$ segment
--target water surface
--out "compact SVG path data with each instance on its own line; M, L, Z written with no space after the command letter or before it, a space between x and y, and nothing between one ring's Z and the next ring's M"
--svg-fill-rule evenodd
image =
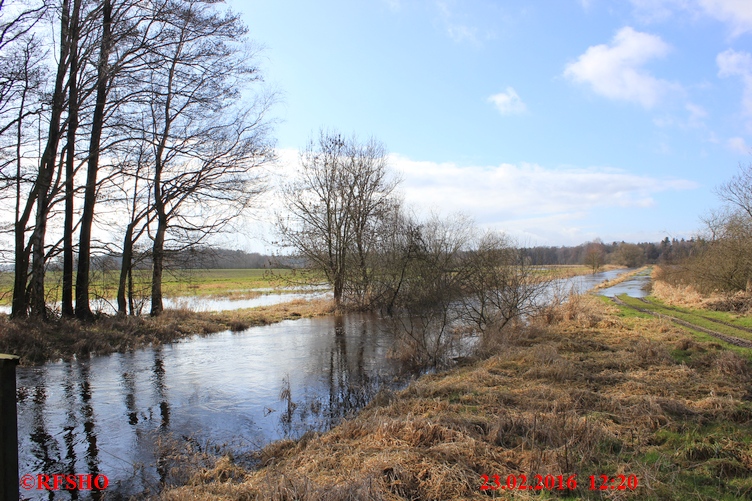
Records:
M275 439L298 436L308 429L325 430L341 418L362 407L382 385L399 381L402 374L397 364L386 356L393 339L378 318L367 314L279 322L238 333L225 332L202 337L197 336L180 343L80 361L51 363L36 367L20 367L17 372L20 455L20 474L56 473L103 474L110 478L110 491L139 492L145 488L157 489L175 447L216 448L226 445L236 451L255 450ZM49 499L35 492L24 492L33 499ZM59 494L54 499L69 499L69 493Z
M651 279L649 272L642 272L624 281L611 287L598 290L598 294L606 296L613 297L623 294L637 298L646 297L649 293L649 286Z

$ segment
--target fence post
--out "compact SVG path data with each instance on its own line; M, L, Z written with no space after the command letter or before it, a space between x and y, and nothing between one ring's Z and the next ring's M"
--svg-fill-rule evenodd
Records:
M0 354L0 501L14 501L19 499L18 449L16 394L16 367L20 358L12 355Z

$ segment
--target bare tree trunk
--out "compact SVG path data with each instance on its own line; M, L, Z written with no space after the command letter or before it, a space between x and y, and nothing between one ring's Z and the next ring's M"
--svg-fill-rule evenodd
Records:
M63 239L63 267L62 290L62 316L72 317L74 313L73 304L73 235L74 185L75 144L78 125L78 115L79 101L77 80L78 72L78 45L80 29L79 22L80 0L74 0L70 21L70 33L71 39L70 48L68 116L67 146L65 171L65 215Z
M76 283L76 300L75 315L80 319L88 319L93 316L89 304L89 282L91 243L91 236L96 198L97 177L99 166L100 143L104 122L105 107L107 99L109 74L108 63L111 46L112 5L110 0L104 0L102 28L103 28L97 72L97 93L91 132L83 210L79 243L79 256Z
M31 213L30 209L35 199L30 196L27 205L28 209L24 212L23 216L16 221L14 230L15 235L14 278L14 288L13 292L11 316L14 318L22 318L28 315L29 300L26 289L28 280L29 268L30 248L26 246L25 232Z
M28 298L26 291L28 277L29 249L26 245L26 227L30 218L31 210L36 199L36 194L33 189L28 198L23 213L21 213L22 196L21 191L22 167L23 119L26 109L26 97L30 87L30 76L29 72L30 54L28 50L25 54L24 69L24 87L21 97L17 121L16 162L16 191L15 218L14 222L15 252L14 260L15 266L11 316L15 318L26 317L28 310Z
M118 316L124 316L127 314L126 293L127 278L130 276L133 258L133 229L136 223L134 220L127 226L123 242L123 249L117 297L118 307Z
M153 250L152 254L153 264L151 302L151 310L150 315L154 316L158 316L164 312L162 290L162 281L164 262L164 244L167 222L166 218L164 214L160 214L157 219L158 223L153 245Z
M37 210L35 226L30 239L32 250L31 309L31 315L43 318L46 317L45 298L45 241L46 227L49 210L49 192L55 167L60 135L60 124L63 109L65 105L64 92L64 82L67 69L70 41L69 29L70 19L70 5L69 0L64 0L61 27L60 54L53 96L50 122L46 146L40 162L38 176L33 190L37 196Z
M131 266L128 271L128 302L129 312L131 316L135 315L136 313L134 300L133 279L133 267Z

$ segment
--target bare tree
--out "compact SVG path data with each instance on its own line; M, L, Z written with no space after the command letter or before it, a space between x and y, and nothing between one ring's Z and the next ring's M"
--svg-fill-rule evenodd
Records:
M335 132L327 133L322 130L317 141L311 141L300 159L301 166L298 178L283 187L282 192L286 213L278 217L278 227L283 242L307 260L312 268L321 272L333 288L335 302L339 308L347 301L363 308L371 299L372 265L370 261L376 250L374 236L379 220L389 212L393 202L392 195L399 181L388 173L386 151L381 144L372 139L362 144L355 138L347 139Z
M716 193L723 202L731 209L741 210L746 216L752 219L752 164L739 167L739 172L735 175L727 182L721 185L716 189Z
M752 291L752 221L752 164L745 167L740 166L739 172L728 181L717 188L716 192L723 203L723 207L710 213L703 218L706 228L705 234L699 237L691 252L675 265L663 267L663 278L668 281L681 284L691 284L702 292L723 292Z
M144 131L152 151L153 165L150 174L153 210L152 259L153 263L151 315L159 315L163 311L161 286L168 236L176 246L200 243L209 235L225 228L237 214L247 209L264 187L255 168L272 158L271 144L268 137L269 127L265 114L271 102L270 96L259 96L250 106L242 102L242 92L259 79L258 69L252 65L253 59L245 42L246 29L237 15L220 13L204 2L194 1L173 2L160 20L161 45L153 47L150 54L154 70L148 80L150 99Z
M162 43L159 20L167 9L168 0L102 0L97 11L98 27L97 49L93 54L90 64L95 70L92 74L90 91L93 96L86 158L86 180L84 185L78 249L78 267L76 277L76 316L82 319L90 318L92 314L89 303L90 272L92 245L92 236L98 192L106 181L101 175L102 168L107 166L107 159L114 157L114 150L122 143L131 139L130 125L125 117L133 110L132 106L148 102L147 94L140 82L149 78L153 70L153 62L149 56L151 50Z
M444 219L434 215L426 221L412 226L416 233L407 237L410 245L405 249L411 256L404 260L405 268L392 309L392 320L401 344L398 350L400 357L414 364L436 366L443 363L453 347L454 330L461 327L463 321L461 303L464 294L463 285L467 270L466 257L471 245L474 228L472 221L460 214Z
M59 53L54 88L52 92L48 128L44 150L40 159L34 186L28 198L26 207L30 208L36 201L36 213L35 222L30 239L32 258L31 268L30 303L32 315L41 318L46 318L45 289L46 256L45 248L48 220L54 197L59 187L59 177L54 178L58 163L59 145L64 130L62 120L66 105L65 81L70 62L71 36L70 13L70 0L63 0L60 22L60 30ZM21 284L26 282L25 263L16 262L16 288L14 288L14 303L16 303L16 294L23 294ZM22 303L23 312L14 308L13 315L24 315L26 308Z
M593 275L597 272L604 263L605 257L605 249L603 244L598 238L592 242L587 244L585 248L584 263L587 266L591 268Z
M28 310L27 286L31 248L26 238L38 188L34 181L34 175L30 166L29 153L37 135L32 139L29 133L30 121L41 113L44 72L42 61L44 55L39 41L35 36L33 30L47 11L47 6L44 2L24 4L0 0L0 175L2 195L12 188L13 192L14 217L11 230L14 235L14 259L16 266L12 310L14 315L25 316Z
M539 268L532 265L524 250L519 248L505 235L489 231L483 235L466 257L462 297L465 318L483 335L490 330L498 332L508 326L511 322L536 313L548 299L546 293L551 281L541 274Z

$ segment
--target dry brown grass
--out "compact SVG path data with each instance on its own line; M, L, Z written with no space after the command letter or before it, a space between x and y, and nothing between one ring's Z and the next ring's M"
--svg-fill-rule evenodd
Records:
M653 282L652 294L663 302L672 305L693 308L703 308L707 306L709 298L701 294L691 286L687 286L671 285L664 281L659 280Z
M163 492L161 500L464 500L489 498L480 491L481 475L578 475L580 488L568 495L588 499L735 499L752 496L752 451L740 437L749 436L752 408L744 399L750 368L747 359L721 349L717 344L697 341L679 329L651 319L615 317L613 309L596 299L581 297L542 317L523 333L505 337L499 355L453 371L425 376L396 395L383 393L359 415L324 434L310 434L298 442L286 441L270 445L259 454L260 468L240 476L234 466L226 460L196 472L187 485ZM635 491L589 492L587 475L637 474L641 486ZM508 491L498 498L532 499L541 497L536 492ZM674 349L693 354L689 364L679 363L672 356ZM546 492L550 499L567 493Z
M719 311L726 311L747 314L752 310L752 291L739 291L734 293L726 292L716 292L708 294L702 294L695 287L681 283L672 283L663 279L665 273L660 267L656 267L653 272L653 283L652 294L665 303L676 306L699 309L705 309Z

